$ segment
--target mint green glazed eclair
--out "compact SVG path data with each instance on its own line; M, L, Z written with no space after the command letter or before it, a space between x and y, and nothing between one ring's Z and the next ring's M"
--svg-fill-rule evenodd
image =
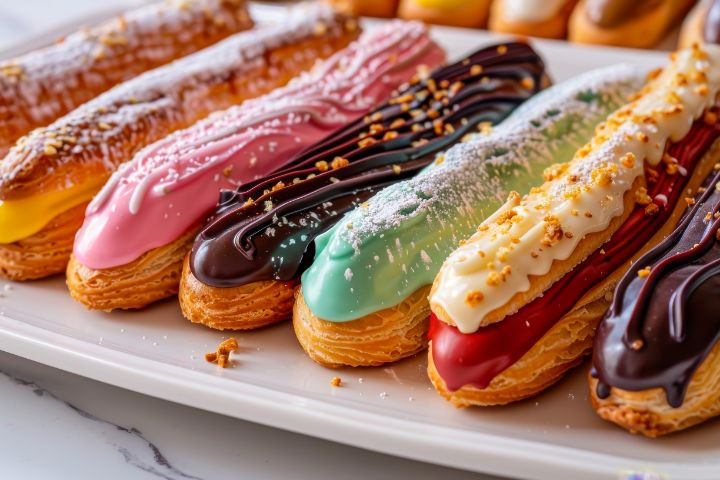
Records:
M589 72L541 92L520 107L495 130L476 134L437 157L436 161L411 179L388 187L348 214L332 228L317 238L315 243L316 255L312 265L303 275L293 314L295 332L302 346L316 362L329 366L369 366L395 361L425 349L429 308L427 294L434 278L446 257L488 216L503 204L511 190L523 194L542 182L544 170L556 163L566 162L592 135L596 126L640 89L645 76L632 66L619 65Z

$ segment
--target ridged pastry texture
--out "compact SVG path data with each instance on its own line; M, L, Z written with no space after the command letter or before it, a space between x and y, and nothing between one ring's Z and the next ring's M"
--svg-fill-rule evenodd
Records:
M426 348L427 342L426 337L429 309L426 299L430 287L420 289L399 305L366 316L360 320L344 323L327 322L314 316L303 300L302 292L298 290L293 310L293 324L297 339L310 358L320 364L328 367L355 366L376 366L397 361L420 352Z
M638 391L632 391L613 388L610 397L600 398L597 394L598 379L589 376L590 397L593 407L600 417L616 424L632 433L654 438L680 431L702 423L720 414L720 352L720 343L716 345L693 375L685 393L684 400L681 406L673 407L668 404L666 394L661 387Z
M232 288L213 288L203 284L191 275L181 275L179 300L184 316L194 323L199 323L211 328L221 330L246 330L260 328L287 319L287 311L292 310L297 281L284 282L272 281L259 282ZM187 257L183 271L189 272Z
M199 227L197 227L185 233L171 244L148 252L122 269L94 270L84 266L71 257L67 266L66 281L71 297L91 309L109 311L116 309L134 309L141 308L153 301L177 294L183 260Z
M114 88L44 128L35 130L12 149L0 166L0 236L6 239L0 250L9 249L17 253L18 262L22 262L23 240L37 244L36 233L46 226L38 220L47 217L47 223L67 210L86 203L115 169L145 146L178 129L186 127L214 111L262 94L284 84L301 71L350 42L357 34L357 28L327 7L314 6L294 9L285 25L264 27L251 32L238 34L205 50L144 74ZM37 200L41 205L45 196L68 192L60 201L49 202L44 210L40 205L33 207L33 217L27 222L19 222L26 202ZM63 227L67 242L71 242L75 232L60 224L53 235L59 236ZM53 273L60 273L65 267L59 261ZM13 225L6 225L3 219L15 219ZM29 225L37 225L37 229L28 230ZM71 188L81 188L77 195Z
M37 234L22 240L0 246L0 277L17 281L38 279L63 272L67 264L67 260L72 251L74 233L80 226L84 217L85 205L79 205L57 216Z
M94 27L70 34L53 45L0 63L0 158L4 157L15 141L35 128L44 126L112 87L141 73L206 47L234 33L252 27L245 0L170 0L126 12L114 19Z

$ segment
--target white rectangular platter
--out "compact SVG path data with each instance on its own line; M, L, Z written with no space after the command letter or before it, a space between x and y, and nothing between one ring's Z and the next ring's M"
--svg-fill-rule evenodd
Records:
M646 478L689 479L720 479L720 432L717 421L667 439L651 440L632 436L599 419L589 405L586 382L587 365L582 366L548 392L536 398L506 408L456 410L437 395L425 377L426 361L424 354L385 368L330 371L313 363L298 346L289 322L255 332L234 334L242 347L231 368L221 369L202 358L227 336L184 321L174 299L138 312L99 313L87 311L68 297L62 277L49 280L22 284L0 283L0 349L104 382L198 408L377 451L482 472L534 479L593 479L626 478L633 473L661 474ZM630 62L649 68L663 64L665 53L571 46L561 42L539 41L533 43L543 55L556 82L590 69L620 62ZM435 27L434 34L453 59L496 39L483 32ZM328 383L335 374L343 379L343 387L334 388Z

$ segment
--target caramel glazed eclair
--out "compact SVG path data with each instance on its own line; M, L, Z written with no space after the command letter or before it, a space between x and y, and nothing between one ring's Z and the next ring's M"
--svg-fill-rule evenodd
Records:
M542 59L526 43L503 44L500 54L497 46L484 48L457 63L416 78L392 99L365 117L302 153L286 167L264 179L223 195L219 211L197 237L189 261L184 268L180 294L181 306L186 317L214 328L248 329L291 318L295 289L302 273L314 258L313 239L341 219L346 212L365 202L384 186L409 178L435 160L437 153L476 130L480 124L485 128L502 120L517 106L548 84Z
M597 323L609 306L615 284L628 265L669 233L688 206L681 198L688 188L695 191L718 159L720 130L714 108L720 83L720 46L695 47L675 54L673 62L643 90L637 99L608 118L598 129L593 139L578 151L570 163L555 165L546 172L547 182L523 197L512 193L505 205L479 226L478 231L446 260L436 279L430 295L431 315L429 375L438 392L457 406L504 404L531 396L550 386L589 352Z
M119 83L146 71L206 47L234 33L252 27L245 0L171 0L126 12L114 19L90 29L85 29L69 35L53 45L0 63L0 158L4 157L17 139L36 128L44 126Z
M630 268L619 283L609 312L598 328L593 352L593 369L589 378L592 403L598 414L632 432L654 437L678 431L700 423L720 413L720 317L717 309L720 290L720 163L716 163L713 170L694 198L687 197L693 208L665 240L642 257Z
M383 189L362 207L354 210L315 242L315 261L302 277L302 285L295 304L293 320L298 340L313 360L328 366L351 365L375 365L395 361L423 350L427 344L426 335L430 310L427 298L430 286L444 260L454 249L460 239L468 237L485 218L502 204L510 191L525 192L542 180L543 170L557 161L569 160L577 149L587 141L596 125L627 101L643 85L644 75L634 68L620 65L587 73L540 92L522 105L501 125L493 129L483 127L483 134L455 146L415 177Z
M374 105L389 98L397 87L411 78L420 66L435 67L446 61L444 51L432 40L426 27L418 22L394 21L363 34L359 39L283 87L257 98L213 115L146 148L118 170L89 205L84 222L77 235L67 273L67 281L72 297L93 309L140 308L152 302L177 293L184 258L204 220L216 209L220 189L233 189L278 170L304 149L366 114Z
M39 278L64 271L70 254L74 236L82 221L85 206L117 167L145 146L218 110L262 94L286 83L300 72L309 68L319 58L323 58L348 44L358 33L355 21L335 13L329 6L310 4L292 9L283 25L272 25L237 34L213 46L137 77L110 90L44 128L37 129L19 140L0 165L0 275L15 280Z

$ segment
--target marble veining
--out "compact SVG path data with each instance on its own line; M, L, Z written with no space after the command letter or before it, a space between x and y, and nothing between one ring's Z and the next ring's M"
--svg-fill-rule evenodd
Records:
M144 436L142 432L136 428L118 425L98 417L58 397L53 393L34 382L13 375L0 369L1 378L30 391L35 395L43 398L50 402L59 403L83 419L93 424L94 434L100 436L105 443L117 451L128 465L159 478L166 480L203 480L202 478L188 474L174 467L163 454L159 448Z

